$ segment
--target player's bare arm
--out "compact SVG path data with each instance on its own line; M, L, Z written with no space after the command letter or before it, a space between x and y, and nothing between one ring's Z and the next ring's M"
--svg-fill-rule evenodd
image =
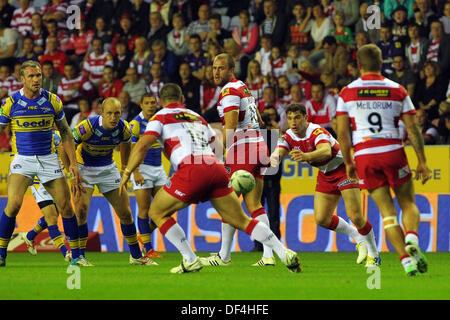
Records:
M134 179L135 183L138 185L142 185L144 182L144 177L140 174L139 170L139 166L133 171ZM130 154L134 148L135 144L132 144ZM121 168L124 170L126 167L126 166Z
M356 166L351 154L351 139L350 135L349 126L350 125L348 115L345 114L336 116L337 122L337 130L338 140L340 148L346 168L347 176L350 179L355 181L359 180L357 175Z
M331 144L329 143L321 143L317 145L316 150L309 152L305 153L300 150L291 150L290 154L293 160L297 161L316 162L324 161L329 159L332 157L332 153Z
M63 119L54 121L60 134L61 138L61 144L68 159L69 163L68 171L73 174L75 181L71 185L73 195L76 197L84 190L81 184L81 176L78 167L75 151L75 144L73 136L69 126L65 117Z
M124 142L120 144L119 149L120 147L121 163L121 169L120 173L123 174L123 171L127 166L131 151L132 147L131 146L131 141L127 142Z
M422 134L417 124L415 119L415 115L411 114L403 114L402 119L405 124L411 144L414 149L418 159L418 165L416 171L416 179L422 181L422 184L426 183L426 181L430 179L430 175L431 171L428 167L426 163L426 159L424 149L424 142Z
M272 167L276 167L280 164L281 160L290 152L287 149L278 147L277 146L270 156L270 163Z
M157 136L150 134L141 136L137 143L134 146L129 157L127 165L123 173L119 189L119 195L121 195L123 189L126 185L129 179L131 174L143 161L148 150L157 140Z
M225 125L223 131L223 139L224 150L226 150L228 146L232 143L233 139L234 133L238 124L238 117L239 113L238 110L232 110L225 113L224 116Z

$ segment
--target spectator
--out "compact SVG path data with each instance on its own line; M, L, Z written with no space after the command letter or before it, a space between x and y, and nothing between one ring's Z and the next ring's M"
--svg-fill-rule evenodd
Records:
M260 35L265 35L269 36L273 45L281 47L283 46L286 33L287 29L286 26L285 17L279 11L277 14L277 9L276 4L274 0L264 0L263 5L264 14L265 18L260 25Z
M323 44L323 40L329 33L332 27L332 23L331 19L325 16L321 4L315 3L312 9L314 19L311 26L311 36L314 41L315 46L310 55L309 59L316 68L319 64L319 61L324 58Z
M331 36L326 36L323 41L323 48L324 52L325 60L324 72L328 73L332 73L336 78L338 80L346 75L348 62L350 61L348 52L344 46L338 45L335 38Z
M46 27L48 35L47 36L45 42L45 54L48 50L48 41L50 36L53 36L57 38L59 45L59 50L65 53L66 53L70 50L74 51L69 46L70 42L70 38L68 34L61 30L58 30L57 23L55 20L50 20L46 22Z
M393 73L392 64L393 56L399 54L404 54L404 48L401 42L392 40L391 25L390 23L386 23L381 26L380 33L380 42L375 44L381 49L383 61L382 68L382 73L387 76L391 75Z
M445 35L442 22L438 20L436 20L431 23L431 27L430 40L427 45L425 49L426 53L426 60L429 61L429 60L437 62L441 71L445 79L450 79L450 35Z
M286 75L287 75L290 83L293 84L298 83L299 79L300 81L299 68L301 62L307 60L303 55L300 55L300 53L298 45L294 43L293 43L288 46L288 49L286 61L287 71Z
M3 105L3 103L8 96L8 85L6 81L6 80L10 75L11 71L9 65L5 65L7 64L3 65L0 65L0 101Z
M113 35L112 31L107 24L104 17L100 16L95 20L94 37L102 39L102 40L104 47L104 51L105 51L109 52L111 49L111 45L113 37Z
M116 28L116 22L112 16L112 12L109 11L109 4L105 4L103 0L89 0L83 1L78 5L80 8L80 12L86 15L87 25L88 29L93 29L95 25L96 21L98 17L103 17L108 23L112 30L114 35Z
M304 50L308 52L314 48L314 42L311 37L309 33L311 29L312 24L311 15L311 9L306 10L302 2L299 1L294 3L293 10L292 8L293 19L290 20L288 27L288 35L285 40L287 45L297 45L300 50Z
M420 10L420 9L416 7L413 11L414 11L414 17L410 19L408 23L411 24L415 24L417 25L419 29L419 33L420 37L428 38L428 37L430 30L429 25L426 25L426 23L423 14Z
M163 77L169 79L173 79L177 72L177 66L178 64L177 57L172 51L168 50L164 41L157 39L152 43L151 48L153 53L152 56L152 63L160 63L163 69Z
M278 98L280 102L283 106L287 106L290 102L292 98L291 99L290 92L290 83L286 75L281 75L277 80L276 89Z
M81 96L78 100L78 108L79 112L74 115L70 123L70 127L72 130L82 121L91 116L91 108L89 102L89 100L85 97Z
M170 24L169 14L172 0L155 0L151 2L150 7L150 14L154 12L156 12L160 13L162 19L165 26L169 26Z
M422 133L423 138L426 145L431 145L436 144L439 140L439 134L437 129L435 126L431 124L431 122L428 117L428 113L427 111L423 109L419 109L416 114L417 122L417 124L419 128Z
M243 9L239 14L239 25L234 28L232 32L232 36L238 45L241 52L245 54L252 55L256 50L258 45L259 37L259 29L258 25L250 21L249 11Z
M17 30L23 37L32 30L31 23L31 17L36 11L34 7L30 5L31 0L19 0L19 5L20 7L14 10L12 19L10 25L11 28Z
M273 46L269 60L268 72L269 76L269 83L273 85L275 85L277 81L278 78L283 75L287 73L287 67L286 60L282 54L281 55L281 50L278 46Z
M210 30L207 35L206 41L209 42L213 42L217 43L221 46L223 46L224 42L224 40L232 37L232 36L231 32L223 28L222 27L221 19L221 15L217 14L212 14L209 19Z
M106 66L113 66L113 57L109 52L105 52L104 49L102 40L99 38L94 38L92 41L92 47L93 51L88 55L84 63L83 68L83 73L97 89L101 81L102 81L103 71Z
M129 51L128 48L127 42L124 40L120 40L116 43L115 47L115 51L116 53L113 59L114 70L117 72L116 77L125 81L124 78L126 76L126 72L130 65L132 58L132 52Z
M201 109L206 121L209 122L221 122L220 118L218 115L216 106L222 88L215 86L213 78L213 68L211 64L207 64L205 71L205 79L201 82L200 91L200 99Z
M384 0L382 9L384 13L385 18L390 20L392 17L395 10L400 6L404 7L406 10L407 18L410 19L414 17L414 13L413 8L414 0Z
M390 76L389 78L405 87L410 97L414 97L414 92L415 86L417 79L416 75L407 67L404 55L395 55L393 58L393 62L392 64L394 72Z
M441 115L445 113L450 112L450 82L449 82L446 94L446 100L442 101L439 106L439 114Z
M325 90L325 95L328 95L327 94L331 96L335 99L336 105L337 103L337 99L339 91L340 91L338 87L337 82L336 75L333 73L322 72L320 76L320 81L324 84Z
M291 99L289 103L289 104L294 103L299 103L304 105L306 102L303 91L300 85L296 84L290 86L290 95Z
M52 61L55 71L63 75L65 74L64 69L65 69L65 65L68 60L67 54L58 49L58 40L56 36L51 36L49 35L47 39L47 52L42 56L40 61L41 65L46 61Z
M87 29L86 19L83 14L80 18L80 28L75 30L70 37L68 45L68 50L73 51L75 55L73 58L80 64L82 63L88 53L88 49L93 42L94 36L94 31Z
M102 80L99 85L99 94L101 97L106 98L113 97L118 98L118 97L122 90L124 85L123 81L114 77L114 70L112 66L105 66L103 72L103 76Z
M408 26L408 31L409 41L405 48L405 54L408 64L416 75L418 75L421 68L422 68L423 64L426 60L427 53L426 48L428 48L428 41L425 37L420 37L419 30L419 26L414 23Z
M0 135L0 153L10 152L11 150L11 130L10 126L7 126Z
M135 46L134 55L130 63L130 66L136 69L139 77L144 77L146 81L150 81L150 69L152 62L151 52L147 41L145 37L138 37L135 42Z
M209 64L213 64L213 61L215 57L219 54L224 52L224 50L219 44L212 42L211 42L207 44L207 51L206 53L208 62L206 63Z
M333 18L335 11L335 5L333 0L321 0L320 2L324 10L324 13L326 17L328 17Z
M32 25L32 29L31 31L27 33L27 36L32 38L34 42L34 45L33 50L36 54L40 55L44 53L45 45L45 40L48 35L48 34L43 24L42 19L40 14L36 12L32 15L31 19Z
M441 144L450 145L450 111L448 111L442 115L438 123L438 129L440 137L439 143Z
M150 8L150 4L147 2L143 0L133 0L131 15L133 23L133 26L135 30L140 30L146 34L150 28L149 19Z
M303 90L304 96L306 99L311 99L311 88L312 82L320 78L320 75L316 75L315 73L315 69L313 65L309 60L304 60L301 64L299 69L300 77L299 85L301 86Z
M267 77L263 76L261 70L261 66L257 60L251 60L248 65L247 72L247 77L245 82L255 100L256 105L258 106L262 98L263 91L269 84Z
M200 96L200 91L201 81L192 75L190 65L186 62L182 62L179 67L179 78L178 83L182 89L182 92L185 99L185 103L186 107L200 114L201 114Z
M256 52L255 56L255 60L256 60L260 63L262 74L265 76L269 76L268 72L269 58L271 54L272 45L271 38L268 36L262 36L260 46L262 47Z
M132 29L131 17L129 13L125 13L121 16L120 21L120 27L116 33L115 34L112 41L111 48L111 54L115 55L116 54L115 49L115 45L118 40L121 39L126 41L128 46L128 50L133 53L135 46L135 40L140 36L139 33L135 33Z
M341 11L344 13L344 27L348 27L352 30L354 30L355 25L357 22L359 18L359 1L357 0L335 0L334 3L334 12Z
M42 84L42 88L49 91L54 93L57 92L59 83L63 76L57 72L55 72L53 64L51 61L47 60L42 65L42 73L43 77Z
M146 88L146 92L150 92L154 94L155 98L156 96L158 101L159 98L159 92L165 83L169 82L168 81L167 79L163 77L163 72L162 67L160 63L154 62L151 66L151 81L147 87Z
M330 29L329 35L334 37L335 38L338 45L342 45L347 48L349 48L353 46L354 45L354 41L351 29L350 28L345 26L345 15L343 11L336 11L334 15L333 19L335 26Z
M335 137L337 136L332 128L332 121L336 114L336 100L330 95L325 93L325 85L321 81L317 81L312 84L311 91L311 99L307 100L305 105L307 112L308 117L308 121L317 124L326 129Z
M17 62L13 64L13 70L12 74L7 77L4 82L4 86L8 91L8 96L12 95L14 93L19 90L23 87L23 83L20 80L20 73L21 63Z
M129 93L124 90L120 93L118 98L121 104L122 108L122 114L121 118L126 121L129 122L141 112L141 110L138 104L133 101L132 100ZM140 100L141 96L139 96Z
M54 20L57 22L58 29L63 30L67 29L66 22L66 17L68 5L65 0L49 0L45 6L39 11L41 12L43 21Z
M448 81L441 76L439 66L435 61L426 61L423 68L424 78L418 82L414 99L415 101L415 106L428 111L430 122L439 117L439 104L446 99L445 95L447 87Z
M260 103L258 107L261 113L262 112L268 107L271 106L276 110L279 117L278 123L280 130L284 131L286 129L287 123L286 119L285 106L283 106L277 98L275 88L272 86L267 86L263 91L262 101Z
M202 43L206 40L208 32L210 31L209 20L208 22L210 11L209 12L209 7L207 4L203 4L199 6L198 13L198 20L193 21L188 25L188 29L187 32L189 36L191 36L195 34L198 34L202 42Z
M108 18L111 23L113 30L119 30L119 24L121 27L121 21L124 15L127 15L131 20L132 5L129 0L104 0L102 5L98 8L99 10L99 16L102 15L106 18ZM135 48L130 48L131 51Z
M250 58L248 55L241 53L237 44L234 40L235 39L230 38L225 41L224 47L224 51L230 55L234 60L235 64L235 68L234 69L236 78L240 80L245 81L247 75L247 71L249 60L250 62Z
M429 30L430 25L433 20L436 20L436 16L434 12L432 11L430 3L430 0L415 0L417 7L420 11L420 12L424 27L429 29L426 31L430 31Z
M155 40L161 40L165 42L167 38L168 33L169 33L171 28L167 25L165 24L160 12L158 11L152 11L149 16L150 28L148 33L147 34L148 44L149 42L150 46L153 44Z
M167 48L175 54L180 57L186 56L189 51L189 45L187 33L187 29L185 26L185 22L181 13L174 13L172 17L172 23L173 29L168 33L167 40Z
M359 32L363 32L368 33L368 39L369 37L371 43L375 43L379 41L380 39L380 33L378 28L370 28L370 30L367 26L367 23L369 16L368 10L369 4L368 2L361 2L359 9L360 17L356 24L355 25L355 33L358 34Z
M18 57L18 62L22 63L28 60L31 60L39 62L39 58L37 54L35 54L33 49L34 43L33 39L30 37L25 37L23 41L23 44L22 51Z
M19 55L21 51L22 43L20 34L16 30L6 27L0 18L0 65L6 64L11 65L14 63L15 57Z
M208 62L208 57L202 48L200 35L192 35L189 39L189 52L186 57L185 61L189 63L191 72L193 76L201 81L204 77L205 67Z
M131 67L127 69L125 79L126 82L123 87L123 91L127 92L131 98L131 99L134 103L138 104L142 96L146 91L146 88L147 84L144 78L139 78L136 68Z
M177 14L181 14L186 25L195 20L198 18L197 13L197 11L194 6L195 6L196 1L192 0L172 0L170 10L169 17L172 17L172 21L173 19L173 15Z
M347 69L349 78L347 84L344 85L346 85L351 82L357 79L361 76L359 70L357 66L357 62L354 60L348 64L348 68Z
M392 28L393 40L396 41L400 41L404 45L406 44L408 35L408 31L407 8L402 5L400 5L396 7L396 8L392 13L392 23L393 21Z
M444 33L446 34L450 34L450 2L447 1L444 6L444 12L443 10L444 15L438 19L442 22L442 23L444 27Z
M355 36L355 45L354 47L350 49L350 60L355 61L356 61L357 52L359 48L360 48L364 45L369 43L370 42L369 35L367 32L361 31L363 32L357 32Z
M13 12L14 14L15 7L10 4L9 4L8 0L0 0L0 20L2 20L4 22L5 26L10 26L11 21L13 17Z

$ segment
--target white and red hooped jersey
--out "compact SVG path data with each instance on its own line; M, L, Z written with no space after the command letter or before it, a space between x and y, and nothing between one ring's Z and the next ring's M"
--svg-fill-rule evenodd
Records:
M68 101L65 101L64 96L70 96L74 99L84 94L91 92L94 88L87 78L81 75L76 76L78 77L69 80L65 76L59 81L57 92L58 96L62 99L65 106ZM74 85L77 85L79 87L77 89L73 88ZM76 103L73 104L76 109L78 107Z
M399 84L380 75L374 74L370 74L361 77L351 83L341 91L338 100L337 111L336 116L347 114L351 123L353 134L354 156L366 154L374 154L387 152L402 148L402 144L399 129L399 121L402 115L407 113L411 114L415 114L415 108L405 88Z
M316 150L317 146L321 143L330 143L332 151L332 155L330 159L318 162L307 162L312 166L316 167L325 174L329 173L341 166L343 163L343 158L337 141L325 128L313 123L309 123L304 138L299 137L289 128L284 135L278 141L277 147L285 149L289 151L294 150L299 150L305 153L308 153Z
M113 67L113 58L109 52L103 52L100 56L96 56L94 52L91 52L89 55L87 60L85 61L83 69L90 74L88 79L94 84L99 84L102 79L105 66L109 66Z
M214 153L210 145L215 138L215 133L209 125L201 116L178 103L173 103L168 105L154 115L148 122L144 135L150 134L158 137L166 155L169 159L175 170L176 170L181 163L192 163L196 164L196 162L190 162L193 158L198 156L207 157L215 157Z
M255 99L244 82L236 79L233 79L223 87L217 104L218 112L224 126L225 126L225 121L224 117L225 113L235 110L239 111L238 122L233 140L233 144L229 147L244 143L258 143L265 142L260 132L258 113L258 108L255 102Z
M320 103L312 99L307 100L305 105L307 112L308 117L308 121L318 124L324 127L331 127L332 120L336 114L336 103L334 98L330 95L326 94Z

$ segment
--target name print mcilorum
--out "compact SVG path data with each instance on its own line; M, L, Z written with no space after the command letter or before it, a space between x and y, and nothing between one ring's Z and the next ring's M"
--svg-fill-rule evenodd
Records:
M235 305L227 304L226 303L225 308L221 307L209 306L197 306L189 304L181 308L181 315L208 315L211 319L216 311L218 314L235 315L269 315L269 306L264 304L245 305L233 304Z

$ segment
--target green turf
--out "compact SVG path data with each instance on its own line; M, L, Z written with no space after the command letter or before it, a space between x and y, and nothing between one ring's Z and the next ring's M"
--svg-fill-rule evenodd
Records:
M450 277L449 273L450 253L428 253L429 269L427 273L411 278L406 277L396 255L392 253L382 253L382 260L380 289L368 289L367 280L372 274L366 273L365 267L355 263L356 253L300 253L303 268L303 272L298 274L290 273L278 259L276 267L259 268L249 266L260 258L260 253L232 253L232 267L204 267L199 273L170 275L169 269L182 261L178 253L163 253L164 258L155 260L161 265L145 267L128 265L128 253L88 253L88 258L96 267L80 268L81 282L81 290L67 288L67 280L72 275L67 273L67 265L58 253L39 253L36 257L25 253L9 253L6 267L0 269L0 300L11 299L113 299L194 300L236 300L240 299L261 300L340 299L450 299ZM199 253L201 257L208 253Z

